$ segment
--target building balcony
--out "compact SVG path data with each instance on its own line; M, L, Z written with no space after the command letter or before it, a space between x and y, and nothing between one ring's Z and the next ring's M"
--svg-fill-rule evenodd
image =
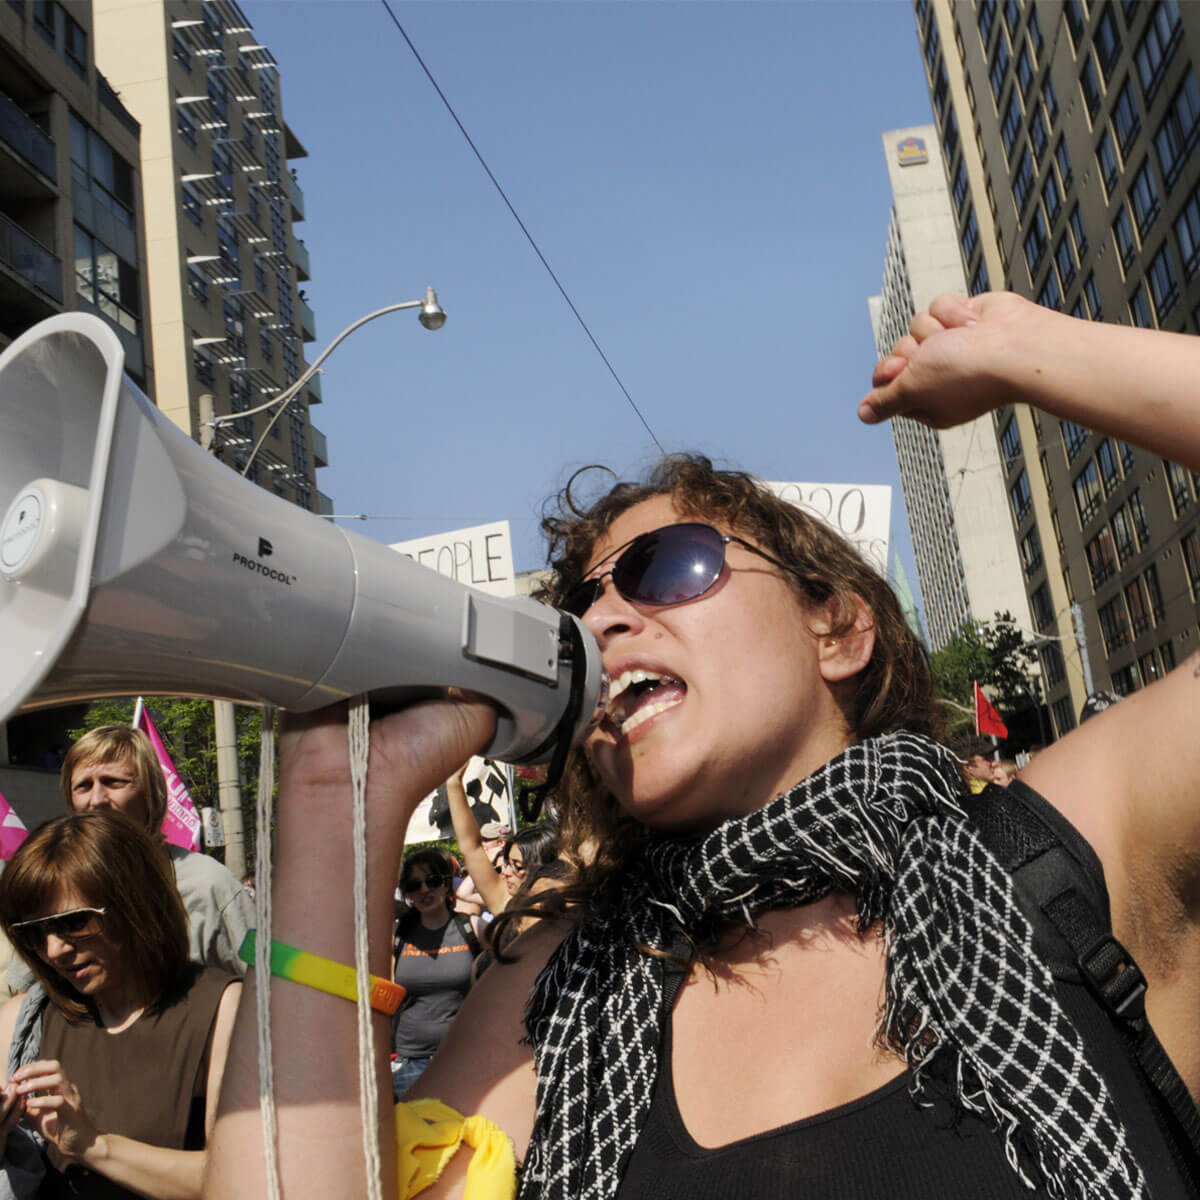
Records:
M29 166L38 172L51 184L57 184L56 147L54 140L40 128L23 109L5 93L0 92L0 140ZM28 191L28 195L55 195L58 191L43 184ZM11 194L10 189L16 180L7 180L5 186L5 191Z
M296 266L298 279L302 282L307 282L311 280L310 265L310 256L303 239L293 239L293 259Z
M60 259L4 214L0 212L0 261L28 284L34 287L59 304L63 301L62 266Z
M305 216L304 193L297 180L289 175L288 180L288 190L291 209L291 218L293 222L303 221Z
M321 374L319 372L310 379L306 385L310 405L314 404L318 404L322 402Z
M322 468L329 465L326 435L314 426L310 426L310 435L314 468Z
M318 515L325 517L330 517L334 515L334 508L332 499L328 496L318 490L316 493L316 505L315 510Z
M297 306L303 339L306 343L316 341L316 333L315 316L306 301L297 299Z

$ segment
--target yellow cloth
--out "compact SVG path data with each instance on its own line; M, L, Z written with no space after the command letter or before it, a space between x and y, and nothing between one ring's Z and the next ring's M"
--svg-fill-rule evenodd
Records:
M408 1102L397 1102L394 1109L398 1155L398 1195L401 1200L408 1200L435 1182L464 1140L474 1151L468 1169L464 1200L513 1200L516 1193L516 1164L511 1140L494 1123L478 1115L466 1117L436 1099L420 1099Z

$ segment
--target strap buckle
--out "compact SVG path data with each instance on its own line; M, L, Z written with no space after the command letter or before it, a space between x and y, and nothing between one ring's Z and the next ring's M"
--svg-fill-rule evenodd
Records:
M1108 1010L1121 1019L1130 1022L1142 1020L1145 1015L1146 980L1136 962L1123 945L1112 934L1103 934L1079 954L1078 961L1085 980Z

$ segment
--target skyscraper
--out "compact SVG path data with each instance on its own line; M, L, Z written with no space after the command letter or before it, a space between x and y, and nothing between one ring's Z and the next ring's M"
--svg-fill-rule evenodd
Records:
M971 293L1004 287L1076 316L1196 334L1200 323L1200 6L1163 0L1146 3L915 0L914 8L946 174L951 186L960 251ZM1127 693L1150 682L1198 646L1197 606L1200 595L1200 478L1166 460L1020 406L992 414L1034 625L1048 640L1040 652L1057 732L1074 727L1082 692L1103 687ZM1077 628L1081 657L1070 654Z
M303 191L286 162L306 155L283 117L280 74L268 49L256 41L249 21L234 0L93 0L97 60L141 125L148 264L158 406L179 426L198 438L204 397L210 397L217 417L257 408L298 378L305 368L302 348L316 337L314 315L297 287L310 275L307 250L292 228L305 216ZM214 446L229 465L240 471L261 439L247 474L258 483L310 511L333 511L317 488L315 470L328 462L324 436L309 423L309 406L322 398L316 377L276 422L272 410L218 426Z
M903 418L891 423L932 650L940 650L965 622L988 620L998 611L1011 613L1021 627L1029 628L1029 610L1006 504L1001 464L990 420L985 417L953 430L937 431ZM930 125L885 132L883 142L893 195L881 296L871 298L869 305L878 355L882 358L907 331L910 318L943 292L963 292L965 285L950 197L939 157L936 130Z

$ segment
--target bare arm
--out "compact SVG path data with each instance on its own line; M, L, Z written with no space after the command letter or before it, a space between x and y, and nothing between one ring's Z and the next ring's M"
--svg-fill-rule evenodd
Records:
M498 915L508 902L507 888L484 850L479 826L471 812L463 786L465 765L445 781L452 823L470 876L489 911Z
M1151 980L1147 1003L1159 1034L1196 1095L1200 1098L1200 1040L1193 1014L1200 991L1200 744L1194 715L1200 710L1200 658L1193 656L1165 679L1124 700L1040 754L1020 776L1064 813L1091 843L1104 865L1116 931ZM910 333L874 371L874 387L858 410L866 422L903 414L939 428L965 422L1003 404L1027 402L1055 416L1126 440L1200 471L1200 341L1192 337L1076 320L1007 294L987 294L972 298L941 297L911 321Z
M278 1117L278 1153L283 1191L291 1200L367 1194L358 1084L356 1013L353 1003L275 977L271 981L274 1080ZM282 736L278 842L272 892L275 938L343 963L354 963L353 858L348 818L352 799L344 710L334 709L292 719ZM371 971L386 976L389 960L393 894L408 820L419 801L488 738L495 717L487 706L431 701L394 714L372 725L367 790L368 915ZM256 972L249 972L231 1043L204 1191L211 1198L265 1195L262 1135L258 1106L258 1058L255 1016ZM384 1181L395 1179L395 1152L388 1064L389 1020L375 1013L373 1027ZM384 1182L385 1194L394 1195L394 1183Z
M971 298L941 296L911 321L910 332L875 369L873 388L860 405L859 417L870 424L900 414L939 428L961 424L1004 404L1027 403L1048 413L1121 438L1200 471L1200 344L1191 336L1075 319L1007 293L987 293Z

